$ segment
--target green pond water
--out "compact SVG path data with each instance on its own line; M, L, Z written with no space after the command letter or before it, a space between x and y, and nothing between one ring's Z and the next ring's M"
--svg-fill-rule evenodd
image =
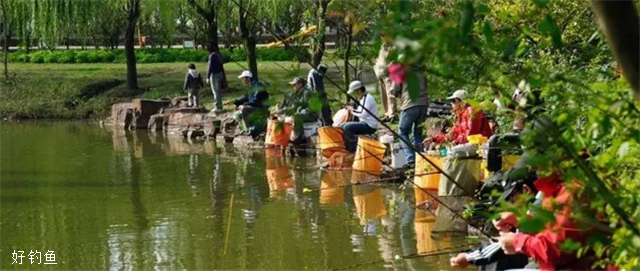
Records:
M403 187L397 184L348 186L352 177L350 172L327 172L317 169L317 158L268 158L264 150L252 150L206 141L189 141L145 132L115 132L111 129L80 122L23 122L0 124L0 270L214 270L218 269L249 270L324 270L345 268L355 270L418 270L449 269L449 257L454 254L394 261L395 256L431 252L459 246L464 241L450 238L431 238L434 215L413 208L417 197L412 187ZM29 251L41 251L40 264L29 260ZM56 265L45 265L47 251L54 251ZM22 264L13 263L13 251L24 251Z

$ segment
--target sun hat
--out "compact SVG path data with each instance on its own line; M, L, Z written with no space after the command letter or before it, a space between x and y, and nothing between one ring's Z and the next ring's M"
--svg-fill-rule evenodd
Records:
M460 89L458 90L456 90L451 96L447 97L447 100L459 99L463 101L466 99L467 94L466 90Z
M356 91L364 87L361 81L357 80L350 82L348 93L347 91L348 94L352 94Z
M303 79L300 77L294 77L296 78L292 78L294 79L287 84L291 85L295 85L299 83L303 83L304 85L304 79Z
M242 72L238 77L239 79L242 78L246 77L251 78L252 78L252 73L250 71L246 70Z

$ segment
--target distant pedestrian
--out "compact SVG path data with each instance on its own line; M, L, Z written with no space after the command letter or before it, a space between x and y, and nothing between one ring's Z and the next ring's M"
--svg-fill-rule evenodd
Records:
M210 48L210 54L208 58L207 69L207 73L206 82L211 84L212 91L214 100L214 108L212 111L216 112L222 111L222 103L221 90L223 86L225 77L223 65L223 61L220 53L216 50Z
M188 107L199 107L199 91L204 85L203 80L200 74L196 69L196 65L192 63L188 65L188 71L186 75L183 89L188 93Z
M322 107L320 116L323 126L332 126L333 122L330 108L328 103L327 94L325 90L324 83L324 77L328 69L327 64L319 64L316 69L311 69L308 75L307 81L308 83L308 88L317 95L318 95L322 103Z

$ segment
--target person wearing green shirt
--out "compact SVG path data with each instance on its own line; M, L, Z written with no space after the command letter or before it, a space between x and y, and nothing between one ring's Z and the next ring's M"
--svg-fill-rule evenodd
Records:
M293 117L294 143L298 142L304 138L304 128L303 124L306 122L314 122L318 120L318 115L309 109L309 101L312 95L312 91L307 86L305 80L299 77L295 77L289 84L293 89L293 90L285 94L282 100L278 106L276 112L283 115Z

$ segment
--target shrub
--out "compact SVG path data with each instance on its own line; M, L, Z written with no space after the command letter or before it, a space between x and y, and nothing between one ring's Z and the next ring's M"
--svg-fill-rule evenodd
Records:
M44 63L45 56L51 52L45 51L37 51L31 54L30 55L30 62L35 63Z
M74 51L63 51L65 52L60 52L60 54L58 56L57 63L75 63L76 52Z
M89 57L90 51L81 51L76 54L75 61L77 63L89 63Z
M125 63L126 61L124 50L67 50L53 51L42 50L29 53L23 51L19 51L9 54L9 62L15 62L50 63ZM136 51L137 63L157 63L180 62L206 62L208 59L208 52L204 50L182 49L141 49ZM310 58L310 54L306 48L301 47L293 48L295 52L289 49L283 48L271 48L259 47L255 49L259 61L308 61ZM246 60L246 54L243 48L237 48L232 51L225 49L221 49L222 58L224 62L241 62Z

